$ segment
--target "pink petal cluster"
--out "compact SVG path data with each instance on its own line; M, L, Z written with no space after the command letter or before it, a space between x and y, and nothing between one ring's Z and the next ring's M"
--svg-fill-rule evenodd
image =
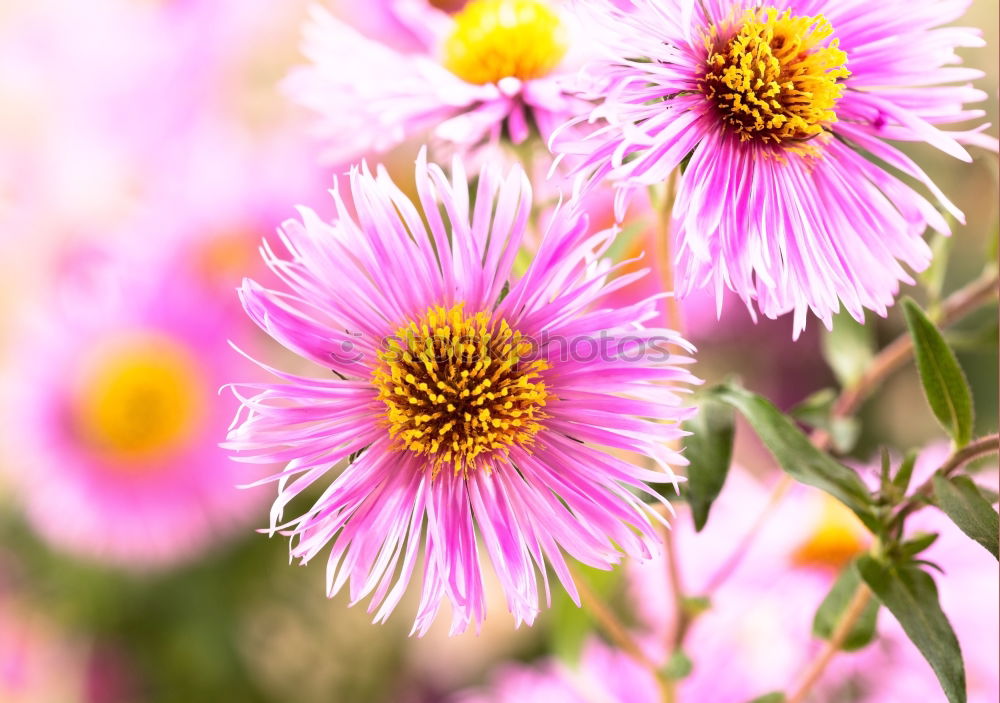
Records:
M232 356L226 338L247 340L247 326L239 308L228 304L187 253L163 246L145 253L123 249L112 255L95 249L68 257L53 284L53 295L19 331L19 346L7 365L2 409L7 456L3 469L34 531L58 549L120 568L141 569L166 567L191 558L246 526L261 503L262 492L238 490L249 477L218 448L218 438L224 435L235 404L217 393L232 373ZM118 342L136 336L161 339L184 350L196 363L196 402L202 410L200 423L182 445L123 466L82 435L76 416L77 391L86 381L90 360Z
M329 225L305 208L281 229L285 259L265 246L266 261L286 290L269 290L248 279L240 291L247 314L274 339L325 371L309 378L273 370L282 383L240 386L246 413L238 418L226 444L239 461L288 463L277 476L278 496L271 513L272 528L292 535L292 556L308 562L328 547L328 590L331 595L346 586L353 603L369 597L376 620L386 619L415 577L422 591L413 631L424 634L445 601L451 605L453 633L483 620L486 559L499 579L516 622L532 622L539 611L540 589L549 594L549 567L573 597L577 597L565 556L598 568L611 568L624 554L647 559L658 549L652 510L638 495L656 496L647 484L674 480L669 467L684 461L666 442L680 435L678 421L691 414L678 394L692 379L682 355L635 352L656 342L687 346L674 332L642 324L656 317L656 300L649 299L618 308L605 307L606 296L640 274L609 280L615 267L601 257L615 237L614 229L595 233L572 202L554 214L535 258L518 278L511 267L525 233L531 206L532 191L520 168L504 176L490 168L480 174L473 201L460 161L454 161L451 179L421 156L416 172L418 203L411 202L381 170L373 176L365 166L351 170L350 193L355 216L335 190L335 219ZM511 445L509 456L495 451L469 472L436 469L423 455L396 447L383 420L387 409L372 381L381 342L434 306L449 308L461 302L468 313L487 312L529 338L580 341L582 349L605 339L608 352L568 354L560 343L537 347L550 368L540 372L550 396L541 430L530 447ZM292 500L321 481L324 492L301 514L286 520L282 515ZM423 574L414 575L422 555Z
M533 126L546 141L560 124L591 109L591 104L575 96L571 83L582 57L580 45L571 51L551 75L523 81L513 76L482 85L469 83L446 69L439 59L440 45L452 30L455 20L425 0L401 0L382 10L382 15L409 30L410 43L417 42L418 50L406 51L368 37L321 7L314 6L304 32L303 52L311 63L294 70L285 81L289 97L318 114L317 131L326 146L326 156L333 162L351 161L369 152L384 152L407 139L428 132L435 143L462 154L483 146L496 145L504 133L515 145L527 141ZM563 20L573 20L567 13Z
M850 73L835 109L836 117L805 151L757 141L743 141L727 127L701 85L711 47L723 44L739 26L738 19L758 5L737 0L623 0L617 3L583 0L576 5L593 16L609 59L593 64L594 97L603 100L586 119L597 124L583 140L575 130L555 137L555 149L578 159L577 173L590 180L611 179L621 185L619 211L633 188L661 183L675 170L683 169L672 216L678 294L685 295L704 287L721 297L727 287L769 317L793 312L796 335L805 325L809 310L828 326L841 306L860 322L866 309L884 316L902 284L914 282L908 270L924 270L932 255L921 237L928 228L947 234L951 227L934 202L961 223L964 217L914 161L889 141L923 142L965 161L972 160L962 143L972 143L996 150L996 141L980 133L982 129L946 131L940 127L981 117L984 113L964 106L985 99L985 93L968 84L982 72L958 66L957 48L983 46L979 30L944 26L963 15L969 0L868 2L864 0L780 0L765 6L800 16L823 15L831 24ZM932 195L931 202L914 185Z

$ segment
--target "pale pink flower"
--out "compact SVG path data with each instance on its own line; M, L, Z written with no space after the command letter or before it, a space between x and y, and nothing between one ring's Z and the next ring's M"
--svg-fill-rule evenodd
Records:
M336 162L350 161L369 151L383 152L406 139L430 132L432 139L462 153L506 139L516 145L524 143L534 132L546 141L559 124L590 109L590 104L572 95L570 82L588 49L586 43L578 42L575 21L558 0L471 0L456 15L449 15L424 0L405 0L393 4L398 18L413 30L420 45L417 51L402 51L366 36L322 8L314 7L305 30L303 50L311 64L295 69L286 81L287 92L293 99L318 114L317 128L327 147L327 157Z

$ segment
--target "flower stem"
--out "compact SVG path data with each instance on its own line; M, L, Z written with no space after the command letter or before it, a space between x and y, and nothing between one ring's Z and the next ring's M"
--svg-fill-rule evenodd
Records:
M653 673L657 674L659 667L649 658L610 608L594 592L579 570L570 565L570 570L580 596L581 604L593 617L598 626L617 647Z
M934 474L947 478L964 465L969 462L981 457L1000 451L1000 434L995 433L976 440L954 452ZM925 499L933 493L933 477L926 479L901 506L893 519L893 523L898 525L910 515L926 505Z
M675 169L668 177L666 182L662 201L659 205L658 231L655 239L656 253L656 258L660 265L661 279L662 288L671 294L666 299L667 327L683 333L683 316L678 299L675 294L676 282L674 271L671 236L672 211L676 195L677 173Z
M887 377L907 362L912 353L913 345L912 339L908 334L904 334L882 349L859 379L840 394L833 407L832 414L834 418L843 418L853 414L871 391L875 388ZM995 268L984 272L979 278L950 296L943 302L937 314L932 318L940 327L946 327L956 322L991 299L996 297L998 292L998 273Z
M860 583L830 638L803 674L799 684L787 698L785 703L802 703L812 688L820 679L829 663L842 647L852 629L864 611L870 600L872 594L870 590L864 583Z
M688 609L685 604L687 596L684 588L679 569L679 561L673 534L670 529L664 528L663 541L668 580L673 598L674 618L673 628L668 634L667 649L668 657L680 649L692 619Z

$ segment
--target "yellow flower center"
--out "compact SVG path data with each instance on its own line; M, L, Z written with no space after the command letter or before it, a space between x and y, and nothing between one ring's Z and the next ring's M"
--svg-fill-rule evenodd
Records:
M823 503L821 513L812 533L792 554L792 564L802 566L839 569L867 548L866 532L862 524L850 510L831 497L823 496Z
M548 74L559 64L567 50L566 32L558 16L546 3L539 0L472 0L454 17L455 25L453 32L444 43L444 66L465 81L476 84L495 83L506 77L515 77L521 80L537 79Z
M86 369L77 391L74 413L75 425L82 440L96 450L121 463L135 465L183 446L196 430L203 414L203 388L197 363L189 351L171 339L152 335L142 335L117 341L99 351Z
M530 446L544 416L543 408L549 395L539 372L549 368L545 361L526 359L533 347L504 320L492 320L488 313L465 314L461 303L449 309L438 307L429 309L419 319L398 329L379 353L380 362L373 374L373 381L386 408L384 418L399 450L415 452L431 463L435 475L443 466L452 465L456 474L475 470L480 460L497 451L506 455L510 446Z
M822 133L825 124L838 121L834 108L844 89L840 81L851 74L845 67L847 55L838 48L838 39L830 39L834 29L823 16L808 17L792 16L790 9L780 13L774 7L746 13L740 30L723 45L714 37L705 38L710 51L702 84L702 91L716 106L725 124L737 134L741 140L775 144L808 140Z

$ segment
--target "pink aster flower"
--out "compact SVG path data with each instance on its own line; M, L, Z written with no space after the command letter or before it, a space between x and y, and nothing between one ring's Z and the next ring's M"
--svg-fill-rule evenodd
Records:
M668 344L686 345L673 331L642 326L656 315L655 299L616 308L604 307L604 298L628 279L609 279L615 268L600 257L615 237L613 229L593 234L573 202L555 213L536 257L520 278L511 271L531 210L531 189L520 168L504 176L488 167L479 178L473 204L461 162L456 159L451 180L421 156L415 173L419 204L410 202L381 169L374 177L365 166L350 173L350 192L356 219L335 190L335 218L327 225L308 209L284 226L281 240L291 257L284 260L265 247L267 263L289 290L274 292L248 280L240 291L247 314L268 334L324 371L316 378L273 371L284 382L240 388L246 412L237 418L227 444L239 461L285 463L272 512L272 528L292 535L292 555L306 562L328 547L328 591L332 595L346 585L353 603L371 596L369 610L382 622L399 602L422 555L421 597L413 631L425 633L445 600L452 605L452 633L484 620L484 555L500 581L516 623L532 622L539 611L539 580L548 595L548 566L575 599L576 593L564 556L608 570L625 554L647 559L659 545L651 509L638 495L654 495L647 483L674 481L669 465L684 461L666 443L680 434L678 420L689 415L678 393L694 378L681 366L687 359L665 353ZM298 495L324 478L330 481L321 496L301 514L282 523L284 509Z
M234 407L217 393L233 364L226 338L243 339L253 326L244 325L244 316L204 282L195 262L160 249L155 255L79 255L65 265L54 286L54 301L38 313L20 337L8 363L2 400L7 457L4 467L34 531L59 549L116 566L137 569L168 566L191 557L244 525L259 505L260 492L238 490L247 475L236 470L217 444Z
M579 0L601 27L599 38L612 58L594 66L595 95L605 99L588 117L599 125L582 141L574 132L556 136L556 149L580 157L579 173L592 179L611 178L622 186L619 209L632 188L663 182L674 169L682 169L673 215L678 291L682 296L705 286L720 296L727 287L770 318L793 311L796 335L804 327L808 310L829 325L841 305L860 321L866 308L884 316L902 282L913 282L907 269L922 270L932 255L921 238L927 227L948 234L946 219L912 185L918 182L959 222L964 219L919 166L889 141L925 142L957 158L972 160L960 141L996 148L996 141L976 131L946 131L938 127L978 118L984 113L964 107L986 96L967 83L982 73L957 66L956 48L983 46L978 30L941 26L961 16L969 0L866 2L862 0L786 0L762 5L739 0L624 0L618 3Z
M412 29L422 49L408 54L365 36L321 8L314 6L302 49L312 64L295 70L286 81L291 98L319 114L319 132L326 142L331 161L350 161L369 151L385 151L407 138L431 129L434 139L463 151L507 137L513 144L523 144L534 131L547 140L557 125L589 109L591 105L569 94L566 82L580 62L581 44L574 41L573 18L563 11L558 0L470 0L456 15L449 15L424 0L403 0L393 3L396 17Z
M653 674L627 655L606 645L594 638L585 644L578 666L572 667L552 659L530 665L510 664L500 669L492 676L489 687L463 692L454 698L452 703L660 703L663 699L662 691Z

